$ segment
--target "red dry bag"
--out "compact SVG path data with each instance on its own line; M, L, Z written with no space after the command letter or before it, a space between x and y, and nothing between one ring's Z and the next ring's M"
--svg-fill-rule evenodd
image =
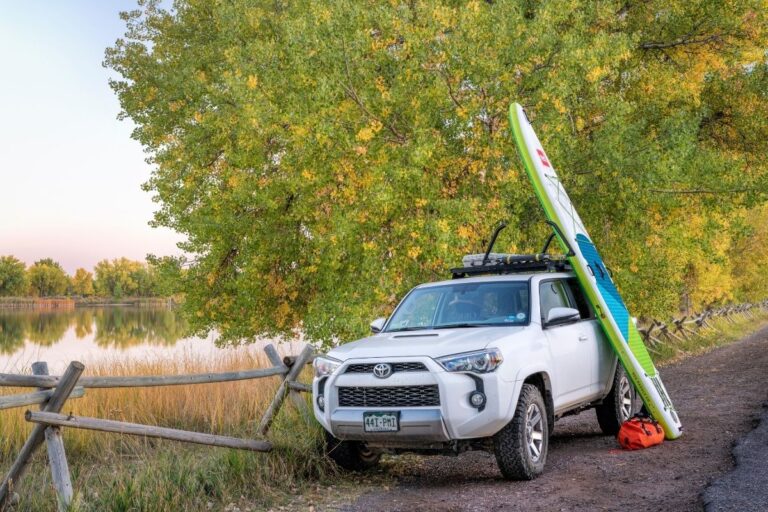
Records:
M636 417L624 422L620 428L617 438L622 448L629 450L635 450L642 449L657 445L662 443L664 439L664 432L660 425L653 419L646 417Z

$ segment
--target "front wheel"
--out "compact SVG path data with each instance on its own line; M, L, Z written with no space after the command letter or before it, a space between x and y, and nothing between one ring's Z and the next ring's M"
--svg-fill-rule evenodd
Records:
M603 401L603 403L595 408L598 422L602 431L606 435L617 435L622 424L633 416L635 412L636 392L629 379L621 363L617 363L617 368L615 373L614 380L611 390L608 395Z
M357 441L344 441L336 438L326 431L326 454L340 467L346 470L353 471L364 471L375 467L378 463L381 456L380 452L372 450L363 442Z
M543 398L538 388L531 384L524 384L522 388L513 419L500 431L493 437L494 452L498 466L505 479L516 480L531 480L543 473L548 450L548 426L546 408Z

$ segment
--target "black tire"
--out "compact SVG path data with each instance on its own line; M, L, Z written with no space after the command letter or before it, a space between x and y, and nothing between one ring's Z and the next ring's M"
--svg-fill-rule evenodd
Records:
M351 471L364 471L372 468L376 466L380 459L382 453L369 449L365 443L357 441L344 441L333 437L330 433L326 432L326 453L337 465L343 469Z
M549 435L546 404L538 388L531 384L524 384L522 388L513 419L493 437L494 452L498 466L504 478L510 480L532 480L543 472L547 456Z
M597 419L602 432L606 435L614 436L618 434L621 424L629 419L635 414L636 410L637 394L621 363L617 363L617 368L614 377L613 385L608 395L603 401L603 403L595 408Z

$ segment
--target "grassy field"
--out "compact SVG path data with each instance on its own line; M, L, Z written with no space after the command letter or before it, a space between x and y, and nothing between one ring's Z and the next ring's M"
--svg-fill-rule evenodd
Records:
M344 485L344 479L339 480L334 467L321 453L322 432L315 423L304 416L287 400L269 435L275 446L274 452L263 454L64 428L64 440L77 495L74 510L103 511L258 510L298 501L296 495L303 495L302 504L324 496L325 502L336 492L330 485ZM86 416L112 419L241 437L254 438L259 418L273 396L279 382L278 376L259 380L180 387L89 390L84 398L68 402L63 412ZM254 348L244 347L225 359L210 361L188 356L180 360L116 362L86 367L87 375L136 375L211 372L269 366L262 353ZM17 490L21 498L18 511L55 511L55 498L45 460L45 451L40 449ZM0 470L6 472L31 428L23 419L23 408L0 412ZM308 368L303 381L308 382L311 376ZM4 393L23 391L7 388Z
M64 429L64 438L77 496L74 511L94 511L265 510L270 508L307 510L314 504L341 501L372 486L388 485L401 464L410 463L411 459L389 459L378 473L363 476L342 474L321 454L322 432L316 424L304 417L287 401L268 436L275 444L274 452L263 454L70 429ZM89 390L84 398L69 402L62 412L243 437L255 437L256 424L280 381L274 377L254 381L162 388ZM86 368L87 375L130 375L210 372L269 366L261 351L253 347L243 347L227 358L211 361L189 355L181 359L150 362L116 361ZM688 341L657 347L656 361L662 364L736 340L768 324L768 312L759 312L754 318L714 319L712 328L705 329ZM55 497L46 465L44 450L40 450L17 490L21 498L17 511L55 511ZM0 412L0 471L6 472L31 427L23 420L23 408ZM303 379L307 383L311 376L308 368ZM4 389L5 394L22 390Z

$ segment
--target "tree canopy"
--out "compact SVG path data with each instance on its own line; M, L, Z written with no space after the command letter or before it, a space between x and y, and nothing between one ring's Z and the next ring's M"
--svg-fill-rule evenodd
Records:
M75 295L84 296L82 297L94 295L95 291L93 278L93 274L82 268L78 268L71 280L72 282L72 291Z
M744 295L736 246L745 239L753 206L765 200L768 140L767 4L766 0L613 2L569 1L341 1L177 0L170 11L149 0L125 15L127 35L108 50L105 64L121 76L111 83L156 169L146 186L160 203L154 222L187 235L184 248L193 258L182 278L194 329L203 332L216 327L226 341L257 334L290 335L300 330L312 340L347 339L365 332L368 320L389 312L411 285L444 277L464 253L481 251L491 228L503 218L512 225L499 241L498 250L520 251L536 249L548 230L508 133L506 110L513 100L524 104L552 160L635 315L667 315L687 302L693 308Z
M152 266L125 258L119 258L111 260L103 260L97 263L94 268L95 278L94 283L96 294L103 296L110 296L118 298L127 297L151 297L158 296L156 272Z
M27 290L26 269L26 265L15 257L9 255L7 256L0 256L0 296L17 296L25 294Z
M62 295L66 292L69 285L69 278L59 263L50 258L46 258L36 261L28 270L28 274L29 290L31 295L41 297L46 297Z

